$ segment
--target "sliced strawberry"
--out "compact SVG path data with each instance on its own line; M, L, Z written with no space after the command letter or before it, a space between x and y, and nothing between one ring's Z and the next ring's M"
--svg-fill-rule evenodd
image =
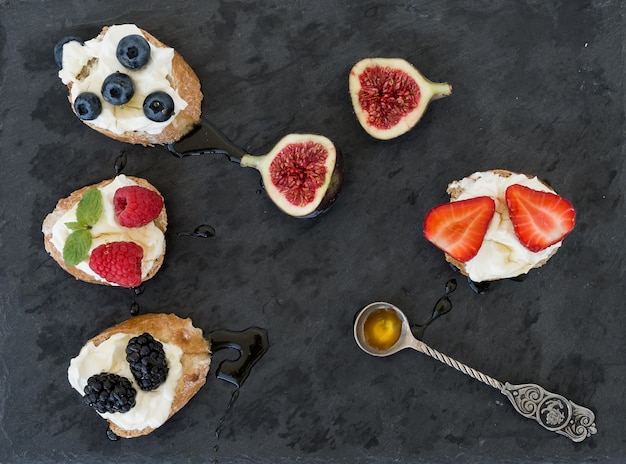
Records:
M429 211L424 222L424 234L427 239L447 254L459 261L466 262L473 258L478 253L495 210L495 201L490 197L484 196L452 202L438 206Z
M575 224L575 211L571 203L554 193L539 191L519 184L515 184L508 187L505 193L505 197L509 213L517 238L525 247L534 252L542 250L562 240L573 228Z

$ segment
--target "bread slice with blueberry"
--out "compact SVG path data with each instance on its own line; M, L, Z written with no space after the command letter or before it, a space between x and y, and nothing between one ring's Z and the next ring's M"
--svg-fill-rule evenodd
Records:
M146 314L133 317L103 331L85 343L77 356L71 360L68 370L68 379L73 388L82 396L84 401L109 422L109 428L117 437L130 438L146 435L157 429L189 402L205 383L211 360L211 348L201 329L193 326L191 319L178 317L174 314Z
M152 278L162 266L165 253L165 233L167 226L167 215L163 198L157 189L145 179L131 176L120 175L79 189L59 201L55 208L43 221L42 228L45 249L62 268L77 279L91 283L132 288Z
M191 131L199 122L203 96L199 79L193 70L177 51L165 45L149 33L133 24L123 24L104 27L98 36L93 39L85 41L77 37L65 37L58 42L54 50L55 59L60 68L59 76L69 91L69 101L76 116L93 129L119 141L147 146L175 142Z

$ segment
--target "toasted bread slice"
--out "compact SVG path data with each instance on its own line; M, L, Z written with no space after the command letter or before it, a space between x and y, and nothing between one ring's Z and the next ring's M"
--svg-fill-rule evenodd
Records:
M467 270L465 263L462 262L445 253L445 260L458 269L461 274L470 277L470 275ZM459 185L455 185L453 181L449 185L446 191L450 196L450 201L456 201L463 192ZM508 170L498 169L488 171L501 177L506 178L520 174ZM548 257L536 263L533 267L533 269L541 267L558 251L558 248L554 248ZM554 190L546 183L539 179L539 181L551 191ZM521 174L530 179L535 177L527 174ZM499 279L491 279L495 281ZM499 199L503 201L505 199Z
M182 355L180 359L182 366L182 374L177 383L167 420L182 408L199 390L205 384L210 365L210 343L204 338L202 330L193 326L192 320L188 318L184 319L172 314L143 314L129 319L105 330L91 339L86 344L92 342L96 347L116 334L127 334L137 336L147 332L160 342L174 344L182 350ZM157 428L148 427L138 430L127 430L107 419L112 432L120 437L131 438L149 434Z
M93 187L99 188L108 185L116 179L112 178L92 185L87 186L75 191L69 196L58 201L56 206L52 213L48 214L43 223L42 228L45 249L62 268L77 279L86 282L112 286L114 284L101 280L95 278L91 275L74 266L67 266L63 258L63 254L62 250L57 249L52 242L53 232L53 228L63 215L80 201L84 193L89 189ZM160 268L163 262L165 253L165 240L163 243L163 249L160 255L155 261L150 271L143 279L144 281L148 280L154 276ZM165 233L167 226L167 214L164 206L159 215L154 221L158 229ZM156 188L146 180L142 178L126 176L137 184L154 191L160 194Z
M172 87L187 104L185 108L175 114L160 133L154 134L139 130L133 131L127 131L119 134L98 126L97 121L82 120L84 123L93 129L109 137L122 142L151 146L157 144L165 144L177 141L187 134L199 123L203 96L199 79L193 70L178 52L174 50L171 69L167 79ZM153 46L159 48L169 48L145 30L140 29L142 36ZM69 98L72 109L76 114L73 103L71 90L73 82L68 82ZM97 59L89 62L85 69L81 70L81 74L89 75L89 66L98 61ZM102 30L96 40L102 37L108 30L110 26L106 26Z

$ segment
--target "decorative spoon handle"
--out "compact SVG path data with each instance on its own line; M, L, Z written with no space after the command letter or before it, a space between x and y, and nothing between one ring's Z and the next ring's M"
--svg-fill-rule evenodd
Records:
M501 391L505 390L505 385L501 382L474 369L438 351L433 349L423 342L419 340L415 340L415 343L411 345L415 349L465 374L490 386Z
M580 442L597 432L594 413L589 409L573 402L560 395L549 392L535 384L514 385L507 382L504 390L500 390L511 402L517 411L525 417L534 419L546 429L565 436L576 442Z
M576 442L580 442L597 432L594 413L589 409L573 402L560 395L549 392L535 384L528 384L514 385L509 383L505 384L470 367L430 347L419 339L410 345L415 349L461 372L498 390L508 398L518 412L525 417L534 419L546 429L565 436Z

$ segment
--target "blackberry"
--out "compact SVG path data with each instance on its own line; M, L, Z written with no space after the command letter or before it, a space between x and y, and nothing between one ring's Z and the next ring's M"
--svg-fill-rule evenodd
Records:
M115 374L103 372L90 377L84 390L84 401L100 413L128 412L136 403L136 391L133 387L130 381L126 378Z
M169 370L165 354L162 343L156 340L148 333L144 333L141 335L130 339L126 348L126 359L130 366L131 371L142 391L150 391L159 387L165 380Z

